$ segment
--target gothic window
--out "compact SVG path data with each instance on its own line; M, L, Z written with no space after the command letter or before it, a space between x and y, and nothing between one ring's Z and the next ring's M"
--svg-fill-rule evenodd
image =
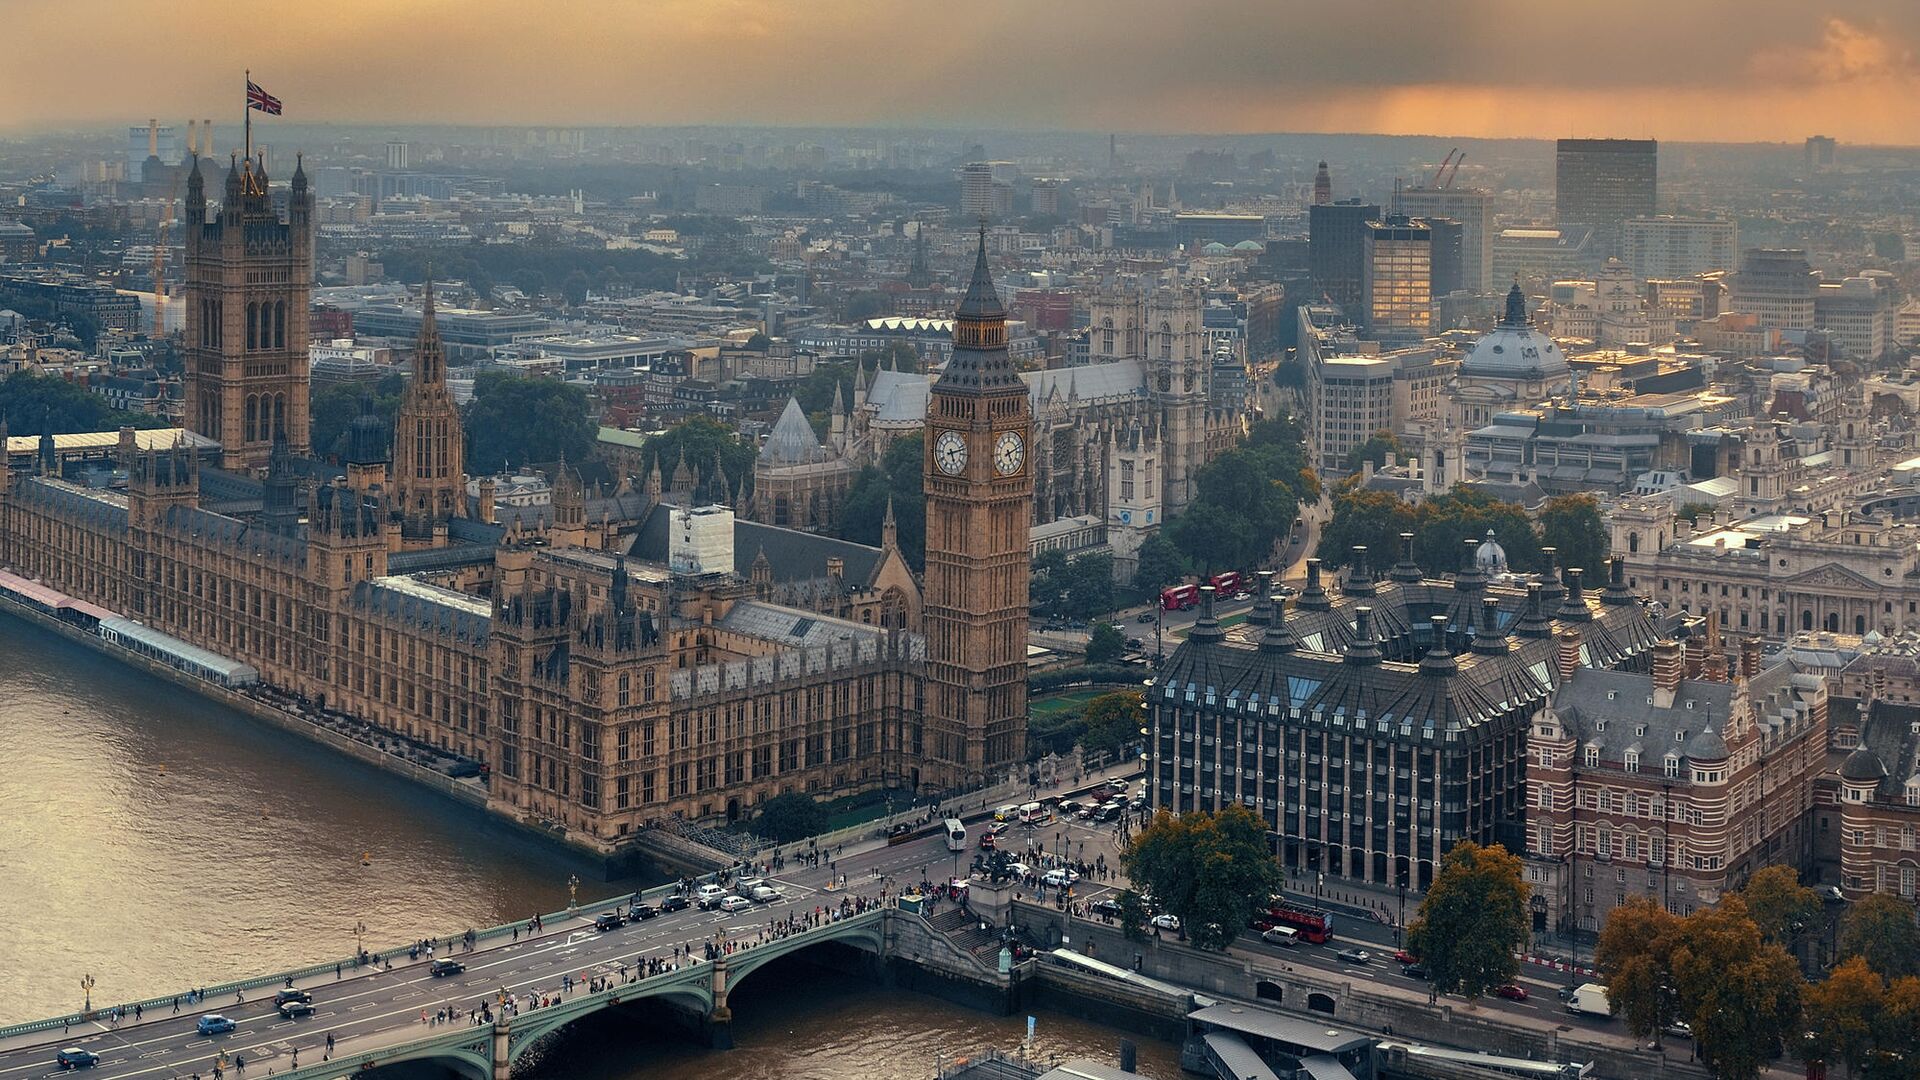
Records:
M250 395L246 398L245 409L244 432L244 441L249 442L257 441L257 421L258 399L256 395Z
M286 313L286 302L282 300L274 303L274 348L281 349L286 347L285 333Z
M1163 322L1160 328L1161 339L1159 353L1162 360L1172 360L1172 332L1170 324Z
M1639 549L1639 538L1637 532L1629 533L1629 551L1637 553Z
M246 309L246 327L245 348L250 351L256 348L257 332L258 304L254 303L248 303Z
M286 397L285 393L275 394L273 400L273 437L280 438L286 435L285 413L286 409Z

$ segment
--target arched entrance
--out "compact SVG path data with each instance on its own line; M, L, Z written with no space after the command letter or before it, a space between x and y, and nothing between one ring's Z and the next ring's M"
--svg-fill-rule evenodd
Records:
M1333 997L1323 993L1315 992L1308 995L1307 1006L1310 1011L1316 1011L1331 1015L1335 1012L1335 1001Z

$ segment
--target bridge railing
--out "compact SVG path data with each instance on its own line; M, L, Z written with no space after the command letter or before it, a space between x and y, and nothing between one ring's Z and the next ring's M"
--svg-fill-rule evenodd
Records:
M118 1006L131 1016L137 1006L144 1011L171 1007L177 999L184 1008L189 992L205 989L192 1008L215 1008L221 999L254 989L283 987L291 978L295 983L335 972L357 972L362 968L356 958L348 957L292 969L233 980L212 986L183 989L179 993L126 1002ZM76 1012L0 1028L0 1041L41 1032L67 1029L70 1025L106 1017L115 1006L102 1005L90 1013ZM626 894L539 916L544 925L609 908L620 908L630 903L634 894ZM506 936L526 926L529 920L517 920L475 931L476 944ZM679 890L677 883L643 890L639 896L652 903ZM373 956L390 958L406 951L407 945L371 951ZM464 932L435 936L431 939L459 941ZM710 874L696 880L706 880L717 876Z

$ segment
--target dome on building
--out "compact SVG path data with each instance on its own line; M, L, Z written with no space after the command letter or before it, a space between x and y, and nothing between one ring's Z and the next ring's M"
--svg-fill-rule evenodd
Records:
M1566 375L1569 371L1565 356L1550 337L1530 325L1524 295L1516 282L1508 294L1505 314L1497 326L1474 345L1459 369L1461 375L1513 379L1540 379Z
M1264 252L1265 246L1261 242L1250 239L1237 242L1233 247L1234 251L1255 252Z
M1229 253L1230 249L1224 244L1217 241L1213 241L1204 245L1202 249L1203 254L1208 255L1223 255Z
M1729 754L1724 739L1712 726L1708 725L1690 739L1684 747L1685 756L1692 762L1712 762L1728 760Z
M1494 531L1488 528L1484 540L1475 551L1476 568L1482 573L1488 575L1503 574L1508 571L1507 555L1502 546L1496 541Z
M1842 780L1859 782L1876 783L1887 775L1884 765L1872 751L1862 747L1854 751L1844 760L1840 773Z

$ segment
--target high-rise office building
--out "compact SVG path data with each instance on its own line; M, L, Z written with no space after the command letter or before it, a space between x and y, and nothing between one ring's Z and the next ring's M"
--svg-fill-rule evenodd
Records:
M1721 218L1663 216L1628 219L1623 226L1623 259L1640 279L1677 279L1715 271L1727 271L1735 268L1738 249L1737 223Z
M1460 223L1463 288L1476 293L1489 293L1495 289L1492 267L1492 251L1495 232L1491 193L1479 189L1414 187L1400 190L1396 210L1412 218L1448 218ZM1444 294L1436 287L1436 295Z
M1007 162L973 162L962 166L961 177L960 210L963 216L970 219L1006 217L1012 213L1012 164Z
M1414 220L1426 225L1430 233L1430 274L1431 294L1436 299L1467 288L1467 275L1465 255L1465 228L1462 222L1444 217L1415 218Z
M1318 163L1315 177L1313 193L1313 205L1324 205L1332 202L1332 188L1328 163L1323 160Z
M1425 336L1431 323L1431 231L1425 223L1413 222L1403 215L1389 215L1383 220L1366 223L1363 241L1362 276L1362 322L1377 339L1418 339Z
M410 151L409 144L403 141L394 140L386 143L386 163L388 169L397 170L403 170L409 168L410 162Z
M1816 135L1806 138L1804 146L1805 170L1808 175L1832 169L1836 162L1837 142L1831 136Z
M1380 219L1380 206L1356 199L1311 206L1309 220L1309 270L1314 283L1326 299L1342 307L1354 320L1361 318L1362 301L1363 251L1367 223Z
M1732 287L1731 310L1757 316L1763 328L1774 330L1802 330L1815 328L1815 312L1820 276L1808 263L1804 249L1751 249L1746 252Z
M1657 140L1616 139L1560 139L1556 148L1556 212L1560 225L1581 224L1593 227L1597 256L1616 254L1624 221L1634 217L1652 217L1657 211Z

